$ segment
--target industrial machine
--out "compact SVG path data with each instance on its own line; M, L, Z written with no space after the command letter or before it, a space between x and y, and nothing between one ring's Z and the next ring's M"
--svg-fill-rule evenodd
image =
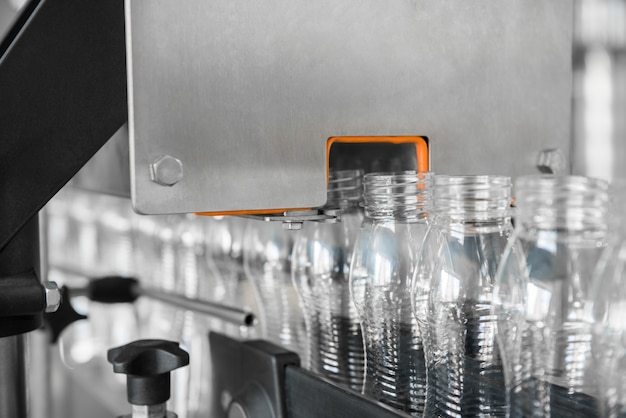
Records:
M17 11L0 1L5 33L0 44L0 312L0 417L50 417L111 416L127 411L123 385L108 368L86 364L68 370L39 329L44 315L68 304L71 298L48 281L47 238L40 240L38 214L60 189L69 187L131 199L134 210L143 216L186 213L211 216L244 215L298 229L302 222L333 220L323 209L329 169L358 168L368 171L432 170L438 173L519 175L531 172L583 172L593 152L585 149L587 138L573 136L571 104L581 76L571 61L582 53L572 24L587 2L441 1L264 1L141 0L81 1L30 0ZM240 342L215 332L211 337L212 367L206 390L215 394L213 414L232 417L400 416L397 412L333 385L300 368L297 355L263 341ZM192 298L128 286L124 295L119 286L87 294L100 302L127 302L143 295L171 306L231 321L253 322L245 308L196 303ZM170 361L150 363L160 379L185 363L185 355L176 343L154 342L139 346ZM141 380L130 357L120 350L108 354L117 371L129 374L129 400ZM57 335L81 315L66 311L60 325L47 325ZM135 408L132 416L167 416L164 408L157 410ZM58 275L97 277L99 272L65 270ZM90 318L107 315L107 306L90 311ZM69 281L75 292L85 294L86 288ZM106 349L93 357L105 363ZM127 342L143 337L131 334ZM157 399L163 405L170 394Z

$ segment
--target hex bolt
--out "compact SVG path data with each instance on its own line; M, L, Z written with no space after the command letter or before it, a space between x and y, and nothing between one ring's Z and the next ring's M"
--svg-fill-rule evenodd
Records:
M151 180L154 182L164 186L172 186L179 182L183 177L183 163L178 159L169 155L164 155L155 160L150 166Z
M282 229L287 230L301 230L303 226L303 223L301 222L294 222L290 221L288 222L282 222Z
M557 148L552 149L546 149L541 151L538 156L537 163L537 168L541 173L558 175L559 174L563 174L565 170L567 165L565 156L561 150Z
M45 294L45 299L46 305L45 312L49 313L57 311L62 301L62 295L60 290L56 282L52 281L48 281L43 283Z

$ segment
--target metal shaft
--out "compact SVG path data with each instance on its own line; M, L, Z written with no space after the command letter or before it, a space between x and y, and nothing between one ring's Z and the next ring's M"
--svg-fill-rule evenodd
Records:
M137 291L142 295L182 308L214 317L236 324L248 326L254 324L254 314L250 312L237 308L231 307L213 302L189 298L179 295L164 292L156 289L142 287Z
M255 316L252 312L239 308L233 307L210 301L199 299L186 297L182 295L167 292L154 288L138 286L134 290L137 295L146 297L188 310L221 319L237 325L250 326L254 325L255 320ZM85 273L76 269L66 266L58 266L56 265L52 268L62 272L82 277L88 277ZM80 288L71 287L70 292L71 296L89 296L89 291L87 287Z
M25 361L25 344L24 335L17 335L8 337L0 338L0 418L27 418L26 386Z

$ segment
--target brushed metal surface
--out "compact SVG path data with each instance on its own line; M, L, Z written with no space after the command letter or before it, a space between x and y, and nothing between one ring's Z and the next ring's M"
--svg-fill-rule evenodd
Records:
M572 4L569 0L537 2L478 0L470 2L462 0L333 1L275 0L268 1L224 0L150 1L126 0L130 143L131 147L131 187L135 208L141 213L153 213L306 207L319 206L325 202L326 141L330 136L427 135L431 141L432 168L439 173L516 175L535 171L536 155L544 148L559 148L568 153L571 80ZM185 168L185 177L172 187L163 187L150 181L150 163L164 154L181 160Z

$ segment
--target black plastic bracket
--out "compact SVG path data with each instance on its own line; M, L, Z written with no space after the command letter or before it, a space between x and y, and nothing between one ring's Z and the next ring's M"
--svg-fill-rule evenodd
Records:
M230 416L264 418L287 418L284 392L285 378L285 370L288 365L299 366L300 360L297 354L265 341L260 340L241 342L218 333L211 332L209 336L213 369L213 403L211 416L216 418Z
M17 233L44 205L102 146L127 120L124 8L123 0L63 0L30 0L4 38L0 40L0 96L3 102L0 117L0 241L0 252Z
M45 310L46 303L44 290L35 272L32 269L28 271L8 277L3 277L0 281L0 317L6 317L37 314Z
M209 336L213 369L213 387L211 417L266 418L398 418L410 416L382 404L366 399L363 395L336 385L300 368L297 354L265 341L239 341L217 333L211 332Z
M286 372L285 389L287 408L287 417L292 418L315 418L319 417L330 418L395 418L404 417L409 418L410 416L381 403L377 403L365 398L365 396L347 389L342 388L311 373L300 368L292 367L287 367Z
M34 330L41 326L43 314L45 307L45 292L39 280L39 235L38 220L36 216L28 222L0 252L0 307L0 338L20 334Z
M30 0L0 42L0 95L2 102L0 117L0 288L2 311L0 315L0 338L25 333L41 327L45 303L45 290L32 279L39 277L39 237L37 213L45 204L101 147L127 120L124 8L122 0Z

